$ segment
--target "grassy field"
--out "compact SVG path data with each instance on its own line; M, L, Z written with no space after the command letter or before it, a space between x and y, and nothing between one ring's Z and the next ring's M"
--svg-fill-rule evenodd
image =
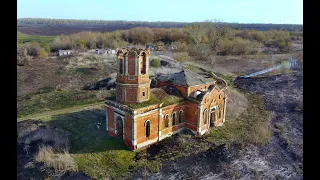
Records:
M46 45L50 45L48 44L51 43L55 37L56 36L47 36L33 35L29 35L18 32L17 33L17 39L18 43L34 42L38 42L42 47Z
M38 113L54 110L75 106L88 104L100 102L104 101L106 97L113 96L115 92L114 90L93 91L73 90L58 90L50 88L40 90L35 93L30 94L23 96L19 96L17 100L18 106L17 110L17 114L18 118L21 118L28 115Z

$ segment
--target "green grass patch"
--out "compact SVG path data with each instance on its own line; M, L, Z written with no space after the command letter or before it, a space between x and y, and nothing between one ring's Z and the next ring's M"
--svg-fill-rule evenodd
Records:
M159 58L154 58L153 61L154 65L156 68L160 68L161 67L161 63Z
M52 126L62 129L70 135L70 153L77 164L78 169L93 178L98 179L110 178L111 179L126 179L131 177L141 169L145 169L149 172L158 172L160 168L160 164L156 161L140 160L136 162L134 159L135 153L127 148L127 147L123 142L122 138L117 138L109 136L105 128L106 127L105 118L105 110L102 108L95 108L97 109L88 110L66 114L52 116L47 123ZM99 121L101 125L98 129L97 124Z
M17 39L18 43L35 42L37 42L41 45L39 46L45 47L43 46L48 45L54 41L52 40L56 37L54 36L47 36L31 35L23 34L19 32L17 32Z
M17 111L17 116L20 118L27 115L37 113L64 108L71 107L77 105L83 105L98 102L103 102L106 97L115 95L115 90L95 91L69 90L57 90L50 88L44 88L35 93L26 95L21 97L17 97L17 102L18 106Z

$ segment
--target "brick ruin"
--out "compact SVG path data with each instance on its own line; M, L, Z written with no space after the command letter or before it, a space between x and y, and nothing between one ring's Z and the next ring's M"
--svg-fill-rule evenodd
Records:
M106 100L106 129L111 136L120 137L131 150L136 150L147 147L186 128L191 130L196 135L202 135L212 128L220 126L224 123L227 97L227 84L222 80L205 78L189 70L183 70L180 72L156 77L156 89L161 89L168 94L175 92L175 95L179 94L182 100L165 106L163 102L155 104L151 103L151 95L155 96L150 89L150 85L151 81L149 76L150 53L149 49L138 49L134 48L130 49L118 49L117 56L116 98ZM129 105L138 103L143 103L147 105L139 108L133 108Z

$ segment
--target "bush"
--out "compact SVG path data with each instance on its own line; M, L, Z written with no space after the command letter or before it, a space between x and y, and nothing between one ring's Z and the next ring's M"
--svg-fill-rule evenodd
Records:
M259 45L256 41L252 41L238 37L233 40L225 39L227 38L222 39L220 44L219 46L220 52L218 52L222 55L237 55L254 54L258 54L259 52Z
M55 152L50 146L44 146L40 147L35 159L38 162L44 162L47 167L55 168L53 169L57 172L76 171L77 171L77 166L74 160L67 151L63 151L62 153Z
M49 53L51 52L51 50L49 46L50 45L46 45L43 47L46 52Z
M40 54L40 50L41 48L39 44L40 43L34 42L30 43L26 43L25 45L27 52L28 55L38 57Z
M208 57L212 54L213 54L213 51L210 45L205 43L201 43L199 44L195 44L191 46L190 51L191 55L196 57L196 59L201 60L207 60Z
M156 58L154 58L153 61L155 67L157 68L161 67L161 64L160 59Z
M41 48L39 52L39 56L42 58L44 58L48 57L48 53L46 52L44 48Z
M189 60L189 53L187 52L177 52L172 54L173 58L174 59L178 61L181 62Z

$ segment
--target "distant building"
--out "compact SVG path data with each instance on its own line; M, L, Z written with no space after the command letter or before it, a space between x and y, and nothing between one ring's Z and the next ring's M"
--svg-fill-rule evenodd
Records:
M176 46L170 45L169 47L168 45L168 50L174 50L178 48Z
M106 52L106 50L102 49L96 49L95 53L98 54L105 54Z
M150 44L148 44L147 43L146 48L150 50L154 50L155 48L155 46Z
M57 55L59 56L63 56L72 55L78 52L74 50L58 50Z
M116 50L111 49L107 49L106 52L106 54L116 54Z

